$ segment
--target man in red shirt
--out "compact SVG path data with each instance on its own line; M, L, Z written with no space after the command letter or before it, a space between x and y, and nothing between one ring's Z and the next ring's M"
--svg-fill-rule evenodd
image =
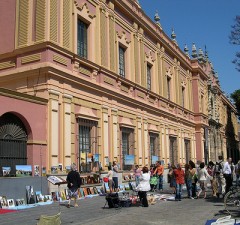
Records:
M165 166L161 165L161 161L157 161L159 162L156 162L156 168L153 174L154 175L156 174L158 177L158 182L157 186L158 190L162 191L163 189L163 179L164 167Z
M184 183L184 176L185 174L183 168L182 170L182 166L180 162L177 166L177 169L174 170L174 174L176 181L176 192L175 201L181 201L182 187Z

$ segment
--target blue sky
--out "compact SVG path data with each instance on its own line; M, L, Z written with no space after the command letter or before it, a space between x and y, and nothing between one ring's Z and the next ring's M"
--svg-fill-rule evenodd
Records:
M231 93L240 88L240 73L235 69L235 65L231 61L234 59L236 51L239 51L240 46L234 46L229 43L229 35L236 15L240 15L240 0L162 0L139 0L141 6L144 12L153 20L156 9L160 17L160 22L164 32L170 37L173 27L177 38L178 46L183 50L186 43L191 55L192 43L194 42L198 50L200 48L204 49L206 45L210 61L213 63L214 69L218 73L221 87L223 91L228 94Z

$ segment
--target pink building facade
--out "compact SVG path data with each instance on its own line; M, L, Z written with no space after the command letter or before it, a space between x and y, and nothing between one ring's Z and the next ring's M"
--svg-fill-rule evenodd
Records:
M75 161L82 172L98 171L101 166L105 171L110 162L117 161L122 170L131 170L135 164L149 166L159 160L172 163L194 161L204 161L209 148L207 144L208 120L208 98L209 62L200 62L196 59L192 59L179 48L176 42L167 36L159 25L146 16L137 1L131 0L114 1L106 0L66 0L62 1L52 0L2 0L0 4L0 28L2 33L0 39L0 81L1 85L0 98L2 105L0 112L0 123L11 128L11 120L15 119L21 124L19 129L25 136L26 147L20 147L26 155L24 163L44 167L50 172L52 166L62 164L64 168ZM2 142L8 141L9 131L4 130L0 137ZM1 166L6 166L7 160L0 154ZM10 145L0 145L1 149L11 149ZM227 151L223 143L220 153ZM15 157L8 155L10 162ZM17 142L17 137L13 137L13 141Z

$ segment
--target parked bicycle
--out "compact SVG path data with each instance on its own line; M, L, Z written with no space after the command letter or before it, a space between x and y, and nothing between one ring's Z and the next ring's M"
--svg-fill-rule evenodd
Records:
M238 186L233 186L229 189L231 190L224 196L224 204L225 208L230 215L235 215L240 213L240 187Z

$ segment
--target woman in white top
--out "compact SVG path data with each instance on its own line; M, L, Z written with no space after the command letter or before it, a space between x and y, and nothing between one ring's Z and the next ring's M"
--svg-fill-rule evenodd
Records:
M150 184L150 174L147 167L145 165L142 170L142 175L140 177L140 182L138 186L137 185L136 189L138 192L139 197L143 207L148 207L147 192L148 191L151 189Z
M210 176L205 168L205 165L203 161L201 164L200 162L200 170L198 172L198 180L200 184L200 188L201 188L199 192L198 193L197 197L199 198L199 197L202 191L204 194L204 200L206 197L206 185L207 177L211 179L209 180L212 180L212 177Z
M108 166L108 172L107 176L108 178L108 183L110 191L111 194L113 191L113 171L111 166Z

